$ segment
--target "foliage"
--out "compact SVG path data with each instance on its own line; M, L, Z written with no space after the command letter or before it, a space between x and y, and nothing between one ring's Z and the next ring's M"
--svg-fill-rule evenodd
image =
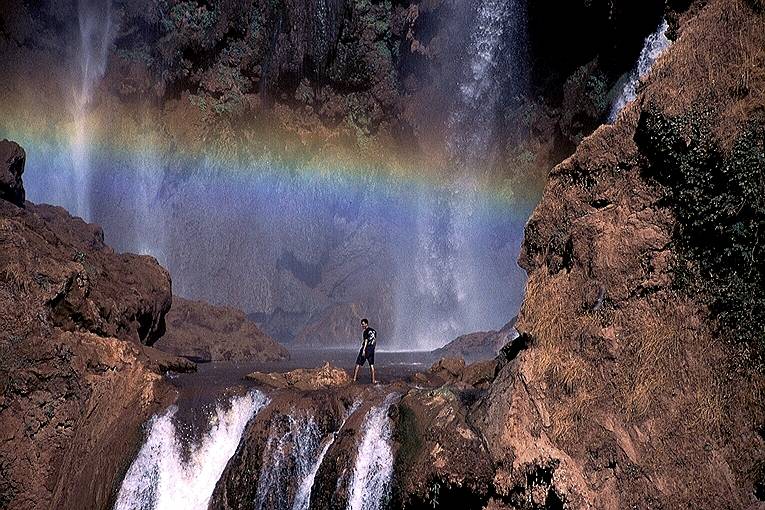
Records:
M713 133L714 115L708 111L693 111L683 116L669 117L650 109L641 116L636 140L651 164L646 172L667 188L666 202L675 213L678 223L676 239L679 250L675 282L678 287L703 297L718 320L723 335L752 347L760 357L765 353L765 166L765 123L753 122L745 126L729 150L722 150Z
M396 462L400 472L406 472L406 470L412 467L423 445L418 431L416 415L410 407L404 404L399 404L398 410L395 439L401 444L397 452Z

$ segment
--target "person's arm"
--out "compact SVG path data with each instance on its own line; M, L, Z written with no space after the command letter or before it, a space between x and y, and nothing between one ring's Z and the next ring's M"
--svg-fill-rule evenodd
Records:
M363 342L362 353L363 356L366 356L367 341L366 337L365 337Z

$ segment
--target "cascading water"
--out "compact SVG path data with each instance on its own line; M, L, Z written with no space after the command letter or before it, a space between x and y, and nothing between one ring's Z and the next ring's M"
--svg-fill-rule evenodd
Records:
M92 220L90 202L90 159L89 112L95 86L105 74L109 47L113 38L111 0L78 0L78 10L79 44L77 55L78 85L74 92L73 105L73 136L71 142L71 155L73 168L72 177L72 192L68 195L74 198L74 203L69 205L70 210L75 214L87 220Z
M630 75L620 94L614 102L609 117L609 122L614 123L624 107L636 99L637 93L637 88L641 79L647 76L655 62L671 44L671 41L667 38L666 33L668 29L668 24L666 20L662 20L657 30L646 38L636 66Z
M415 281L416 288L413 296L401 291L405 297L399 304L399 314L413 315L412 331L399 332L398 336L412 337L413 347L431 349L439 347L459 334L483 328L498 326L497 317L504 319L512 312L498 288L506 285L493 270L497 254L491 245L491 234L485 227L485 212L479 192L480 178L492 164L492 151L496 136L498 109L506 92L518 92L523 86L525 71L521 56L525 23L525 4L515 0L481 0L477 7L470 42L467 47L467 65L457 89L457 96L448 120L446 139L453 175L449 193L425 198L420 202L414 279L405 278L405 282Z
M228 461L235 452L247 424L268 401L263 394L254 389L245 395L232 398L227 406L219 405L209 418L210 428L197 443L190 446L186 455L173 420L177 411L177 407L172 407L163 414L155 417L151 420L146 440L127 472L117 497L115 510L161 510L176 509L181 510L206 509L216 484Z
M356 401L346 413L346 414L337 430L331 434L323 442L319 454L310 470L300 483L292 508L292 510L308 510L310 505L310 499L315 478L326 454L335 441L346 422L349 417L358 409L360 402Z
M385 507L390 494L390 484L393 472L393 454L391 446L392 426L388 413L389 408L399 396L395 394L389 394L381 405L373 407L368 413L362 426L364 432L359 444L355 463L349 489L347 510L379 510Z
M289 489L297 485L309 476L319 449L320 441L320 431L312 416L294 416L290 415L286 417L288 423L285 431L278 421L272 422L267 444L263 451L262 466L257 485L255 508L261 510L285 510L293 507L292 495L296 492Z

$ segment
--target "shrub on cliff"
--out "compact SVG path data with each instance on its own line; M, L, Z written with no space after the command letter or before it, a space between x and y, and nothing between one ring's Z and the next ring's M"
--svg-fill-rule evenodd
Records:
M635 139L649 161L646 173L667 188L666 202L673 210L678 221L676 234L678 260L675 282L679 287L704 297L719 322L723 336L741 342L753 349L753 356L763 361L765 353L765 123L755 120L744 127L729 149L725 150L714 136L713 112L698 110L676 117L670 117L651 109L642 114Z

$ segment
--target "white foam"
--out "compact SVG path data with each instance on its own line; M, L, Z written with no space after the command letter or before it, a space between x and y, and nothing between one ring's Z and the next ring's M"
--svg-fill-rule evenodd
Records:
M629 78L622 91L613 104L609 118L609 122L613 123L625 106L635 100L637 96L637 88L641 79L648 75L654 63L664 52L671 45L671 41L666 36L666 32L668 28L668 23L663 19L657 30L646 38L636 66Z
M269 400L262 394L254 389L245 395L231 398L230 407L218 406L210 418L210 430L203 436L198 444L192 445L188 456L184 458L173 418L178 409L174 406L151 420L147 439L128 471L118 494L115 510L183 510L206 509L215 487L228 461L236 451L247 423Z
M357 400L348 411L337 430L324 440L321 450L313 465L310 470L300 483L293 505L293 510L309 510L310 499L316 475L329 449L335 441L339 433L347 420L356 410L361 403Z
M393 454L391 446L392 426L388 414L389 407L398 396L390 393L380 406L373 407L368 413L364 421L363 427L364 433L359 445L355 464L349 489L348 510L379 510L384 507L390 493L390 486L393 470Z

